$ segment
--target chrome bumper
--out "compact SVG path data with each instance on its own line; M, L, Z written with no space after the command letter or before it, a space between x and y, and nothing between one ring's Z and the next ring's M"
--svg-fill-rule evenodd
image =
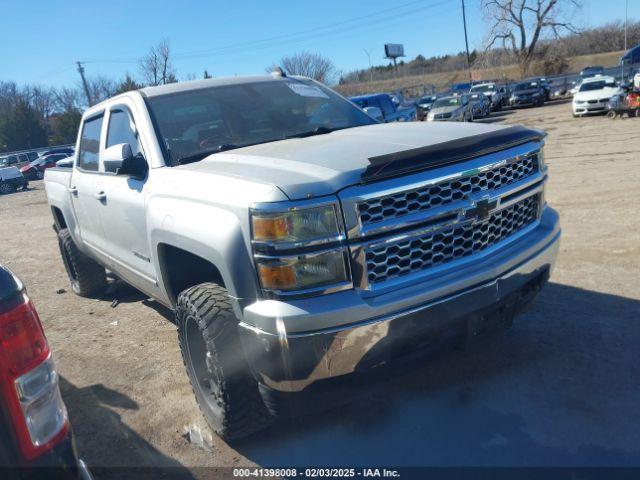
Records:
M359 319L349 313L360 313L360 308L345 305L343 298L352 291L323 298L325 311L311 315L313 304L307 304L310 309L305 312L298 306L288 309L271 301L245 312L245 319L261 320L265 326L271 321L274 328L265 329L241 321L240 332L244 353L257 380L268 389L283 392L300 392L319 381L356 372L362 372L432 344L434 339L444 333L474 334L483 329L483 323L497 312L503 316L512 316L526 303L531 300L546 281L555 263L559 247L560 232L557 213L547 207L539 227L507 251L488 260L483 267L484 277L476 268L466 272L465 282L460 279L447 287L459 287L452 293L394 311ZM341 314L354 322L316 330L296 330L296 326L309 325L308 316L317 324ZM395 304L404 303L416 298L426 298L438 289L417 294L419 288L395 293ZM385 305L373 305L370 311L385 311ZM473 278L483 278L481 283L469 284ZM399 303L398 296L406 297Z

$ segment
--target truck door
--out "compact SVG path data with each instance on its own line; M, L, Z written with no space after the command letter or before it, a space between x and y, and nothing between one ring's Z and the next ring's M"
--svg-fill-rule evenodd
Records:
M71 201L80 231L81 242L101 259L105 262L105 257L103 248L104 236L100 220L100 209L101 205L99 179L99 159L100 143L104 114L100 113L99 115L91 117L84 121L82 128L81 138L76 165L72 172L69 190Z
M147 233L146 212L147 176L141 179L126 175L105 173L102 177L102 190L105 196L100 213L101 220L106 236L104 248L116 273L133 285L148 293L157 288L155 271L153 267ZM125 103L111 106L108 113L105 149L118 144L126 143L130 145L133 155L145 157L144 150L138 134L132 111Z

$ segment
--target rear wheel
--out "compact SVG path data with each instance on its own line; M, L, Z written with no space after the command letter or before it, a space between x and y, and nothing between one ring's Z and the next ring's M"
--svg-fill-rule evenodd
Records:
M59 230L58 237L59 246L64 265L71 283L72 289L77 295L85 297L91 297L102 293L106 288L106 272L103 267L80 251L75 244L69 232L67 228Z
M187 289L179 295L176 308L176 321L178 328L179 341L184 363L197 401L207 421L213 430L224 439L231 440L248 436L266 427L272 420L259 393L258 386L250 371L243 354L237 331L237 321L226 289L213 283L204 283Z

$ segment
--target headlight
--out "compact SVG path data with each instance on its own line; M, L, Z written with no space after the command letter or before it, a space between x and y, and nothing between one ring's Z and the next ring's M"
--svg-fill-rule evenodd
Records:
M323 206L315 207L300 210L293 208L287 211L270 213L261 211L252 211L251 215L253 240L257 242L303 242L335 236L340 234L335 203Z
M275 259L256 257L257 270L261 285L264 290L287 292L314 289L325 286L349 282L349 276L346 264L346 251L342 249L337 249L318 253L281 257Z
M259 282L264 292L269 296L292 295L309 295L344 289L352 288L347 251L343 243L344 237L344 229L341 221L342 215L337 202L332 201L321 205L307 201L276 204L260 204L251 209L250 215L253 250Z

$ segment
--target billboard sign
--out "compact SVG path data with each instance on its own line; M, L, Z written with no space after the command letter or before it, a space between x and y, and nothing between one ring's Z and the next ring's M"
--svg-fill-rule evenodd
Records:
M404 49L403 44L385 44L384 46L386 58L393 58L404 57Z

